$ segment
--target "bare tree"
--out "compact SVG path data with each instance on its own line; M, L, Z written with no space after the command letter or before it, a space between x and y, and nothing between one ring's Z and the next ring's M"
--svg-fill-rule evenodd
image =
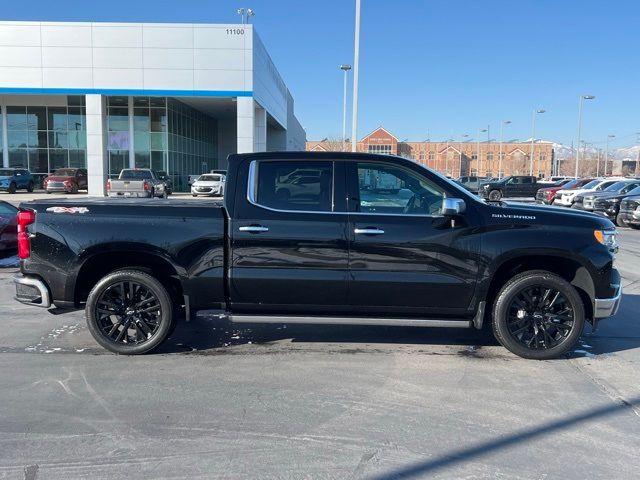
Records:
M342 151L350 151L350 140L346 139L344 143L341 138L333 137L329 137L331 138L326 138L317 143L325 151L337 152Z

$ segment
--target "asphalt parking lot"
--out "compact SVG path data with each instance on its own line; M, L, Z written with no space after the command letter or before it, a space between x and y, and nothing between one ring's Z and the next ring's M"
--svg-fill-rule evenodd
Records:
M167 345L157 354L135 357L114 356L99 348L85 328L82 311L59 316L14 302L11 277L15 269L0 269L0 478L223 478L227 479L264 478L507 478L511 479L637 478L640 462L640 233L620 228L621 251L616 262L624 278L624 299L618 314L590 335L588 327L575 351L567 359L539 362L516 358L490 338L475 331L425 329L275 325L237 328L204 318L179 326Z

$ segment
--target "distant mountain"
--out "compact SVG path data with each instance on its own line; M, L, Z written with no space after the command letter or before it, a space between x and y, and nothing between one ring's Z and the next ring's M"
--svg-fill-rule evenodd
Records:
M609 153L612 160L638 160L640 153L640 145L630 146L632 147L618 148L617 149L611 148ZM553 143L553 147L557 158L561 159L565 159L573 155L573 147L553 142L548 142L541 140L535 141L537 142ZM594 154L597 152L597 148L591 147L587 147L586 150L587 155ZM602 148L603 152L604 148Z

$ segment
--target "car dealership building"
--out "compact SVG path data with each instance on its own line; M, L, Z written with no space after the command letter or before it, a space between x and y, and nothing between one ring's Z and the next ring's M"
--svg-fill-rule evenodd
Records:
M151 168L168 172L176 190L187 190L187 176L225 167L227 154L275 150L305 150L305 133L294 113L293 99L252 25L195 24L0 22L0 87L2 167L26 167L41 177L57 168L69 166L88 169L90 195L104 195L106 178L116 176L122 168Z

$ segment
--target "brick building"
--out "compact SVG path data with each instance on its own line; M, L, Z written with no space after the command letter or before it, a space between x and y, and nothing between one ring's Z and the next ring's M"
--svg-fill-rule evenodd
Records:
M475 141L461 142L403 142L382 127L380 127L360 140L357 145L358 152L398 155L409 158L428 167L453 177L464 175L498 176L500 166L499 155L501 145L497 142L481 142L478 156L478 145ZM516 174L530 174L531 142L503 142L502 147L503 157L500 176ZM534 145L533 173L540 177L550 176L554 159L553 143L538 141ZM306 145L307 151L342 151L343 147L341 141L333 142L326 139L322 141L309 141ZM346 149L350 150L350 142L346 143Z

